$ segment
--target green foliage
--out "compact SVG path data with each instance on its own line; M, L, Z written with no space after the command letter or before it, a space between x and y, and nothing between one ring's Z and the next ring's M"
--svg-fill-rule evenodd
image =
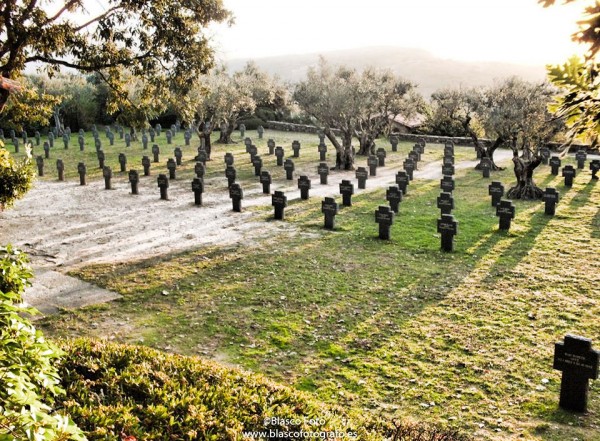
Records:
M22 305L22 295L32 275L26 264L28 258L21 252L8 246L0 248L0 440L82 440L86 439L69 417L54 411L51 406L55 397L63 393L55 364L63 352L47 341L21 313L35 311Z
M46 87L40 83L39 78L33 77L29 77L22 80L23 89L17 93L10 95L4 108L0 107L0 125L5 128L12 128L19 132L24 130L28 127L37 126L46 126L54 108L60 103L60 99L54 94L46 92Z
M361 439L381 439L374 430L381 423L369 422L348 415L339 407L322 405L305 394L274 383L259 375L219 366L215 363L196 358L168 354L144 347L119 345L87 340L79 340L62 343L67 355L61 363L60 371L67 394L60 402L92 440L112 440L119 437L132 436L139 440L162 440L166 439L191 440L241 439L242 432L273 429L288 430L357 432ZM291 420L302 420L299 424L265 423L264 419L273 417ZM317 424L306 423L305 419L323 419Z
M4 144L0 140L0 211L12 205L14 201L22 197L31 188L34 177L34 170L29 155L24 159L18 163L11 157L8 151L4 148Z

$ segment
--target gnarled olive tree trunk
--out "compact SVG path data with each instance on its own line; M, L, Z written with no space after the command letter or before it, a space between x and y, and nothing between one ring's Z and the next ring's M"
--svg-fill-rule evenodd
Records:
M338 170L354 170L354 158L355 154L354 149L351 144L352 140L352 135L348 133L342 134L342 143L341 145L329 127L324 127L323 132L336 149L336 165L334 168Z
M506 196L511 199L536 200L542 199L543 194L543 190L536 186L533 180L533 174L535 169L542 161L541 156L536 154L528 158L524 156L519 158L518 154L518 150L513 150L513 157L514 171L517 182L517 185L509 189Z

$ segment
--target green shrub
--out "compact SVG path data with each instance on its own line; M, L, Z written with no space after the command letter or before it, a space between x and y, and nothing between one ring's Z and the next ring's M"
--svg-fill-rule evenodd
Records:
M86 440L83 435L67 416L53 411L51 406L54 398L64 392L60 387L58 373L54 365L61 355L61 351L45 340L42 334L21 314L25 312L34 313L35 311L22 306L22 296L32 274L26 266L27 257L21 252L8 246L0 248L0 441L11 440Z
M10 155L8 151L4 148L4 144L0 141L0 211L11 206L18 199L22 197L31 188L34 177L34 169L29 156L18 164Z

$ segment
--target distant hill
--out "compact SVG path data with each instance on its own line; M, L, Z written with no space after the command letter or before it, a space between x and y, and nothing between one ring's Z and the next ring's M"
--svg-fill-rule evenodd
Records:
M294 82L304 78L307 67L317 65L319 55L323 56L333 65L342 64L359 69L369 66L391 69L399 75L417 84L420 92L426 97L436 90L443 87L457 87L461 85L466 87L492 84L494 80L515 75L529 81L542 81L545 77L545 67L497 62L468 62L437 58L425 50L393 47L369 47L365 48L332 51L328 52L258 58L253 59L260 68L271 74L278 74L283 80ZM232 72L241 69L249 59L235 59L227 62L229 68Z

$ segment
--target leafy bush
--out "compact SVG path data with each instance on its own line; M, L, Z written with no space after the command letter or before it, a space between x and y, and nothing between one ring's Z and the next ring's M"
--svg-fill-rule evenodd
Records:
M11 206L18 199L22 197L31 188L34 177L34 169L29 156L18 164L10 155L8 151L4 148L4 144L0 141L0 211Z
M9 246L0 248L0 440L86 440L83 435L67 416L53 411L51 407L53 398L64 392L60 387L57 368L53 366L63 352L45 340L42 334L25 318L19 315L25 312L34 313L35 311L22 305L22 295L32 275L26 265L27 257L21 252Z
M266 430L320 432L356 432L358 438L345 438L367 440L393 439L397 441L447 441L468 439L455 432L413 424L398 424L351 414L340 408L319 403L307 394L272 382L259 375L221 366L216 363L198 358L169 354L145 347L124 345L83 339L61 343L68 355L63 360L59 369L63 384L67 392L60 402L91 440L113 440L119 438L129 440L242 440L244 432ZM280 418L266 424L265 418ZM268 435L254 439L272 439Z

